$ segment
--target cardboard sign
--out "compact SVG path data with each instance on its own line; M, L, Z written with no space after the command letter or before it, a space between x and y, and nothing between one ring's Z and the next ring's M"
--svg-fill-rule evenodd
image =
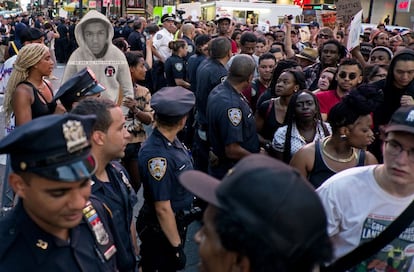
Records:
M337 16L342 18L343 22L346 24L350 22L353 16L359 12L362 8L360 0L339 0L336 2L336 6Z
M362 21L362 12L363 14L362 8L354 17L351 22L350 27L350 31L348 35L347 49L350 51L359 45L360 41L359 39Z

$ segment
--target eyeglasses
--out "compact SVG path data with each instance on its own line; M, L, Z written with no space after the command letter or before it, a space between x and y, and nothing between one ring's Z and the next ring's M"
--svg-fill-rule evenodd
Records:
M403 148L401 144L398 142L394 140L387 140L385 141L386 145L386 150L389 154L393 156L397 156L401 154L404 151L408 152L407 153L407 157L409 161L414 163L414 149L407 150Z
M318 36L316 37L323 39L327 39L332 38L328 35L324 34L318 34Z
M357 78L357 74L356 73L352 73L341 72L337 75L342 79L345 79L347 77L351 80L353 80Z

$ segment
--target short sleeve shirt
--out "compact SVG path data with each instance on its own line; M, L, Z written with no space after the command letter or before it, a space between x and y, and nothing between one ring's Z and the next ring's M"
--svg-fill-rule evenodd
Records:
M175 212L180 210L187 209L192 205L193 195L184 188L178 181L178 176L184 171L193 169L192 159L184 145L176 138L172 143L160 133L158 129L154 129L153 133L149 136L146 142L144 142L139 152L138 158L140 174L144 189L144 194L145 202L153 207L155 201L165 201L170 200L172 208Z
M317 93L316 96L318 100L320 107L320 112L324 114L328 114L332 107L341 101L341 98L337 95L336 90L327 90L329 91L325 91Z
M163 28L154 35L153 40L153 44L154 48L158 50L159 53L164 59L165 60L172 55L171 49L169 49L168 45L170 41L173 41L174 37L169 31L164 28ZM155 56L154 59L158 60Z
M256 131L256 125L254 115L245 98L232 87L228 81L226 81L214 88L209 96L207 106L208 132L209 140L214 153L220 158L225 158L225 146L235 143L237 143L243 148L253 153L259 152L259 143Z

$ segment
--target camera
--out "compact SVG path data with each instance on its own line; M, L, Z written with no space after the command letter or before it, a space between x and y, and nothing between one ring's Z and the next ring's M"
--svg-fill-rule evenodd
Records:
M196 220L201 220L203 213L202 209L199 207L193 207L189 210L184 210L178 213L176 216L177 221L184 225L185 226L187 226Z
M181 16L186 13L186 11L184 10L178 10L176 11L178 14L179 15Z

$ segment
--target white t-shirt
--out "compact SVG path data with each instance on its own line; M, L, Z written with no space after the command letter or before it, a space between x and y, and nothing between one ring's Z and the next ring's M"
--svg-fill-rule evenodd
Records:
M328 224L328 233L333 243L335 259L345 255L361 244L373 239L381 233L411 202L414 198L414 195L402 198L394 196L386 192L379 186L374 177L373 171L376 165L351 168L340 172L330 178L317 189L327 214ZM383 271L380 266L387 266L388 261L393 264L393 268L399 271L413 271L414 267L412 261L414 254L414 221L400 236L367 261L360 264L361 271L375 271L368 268L368 266L374 266Z

